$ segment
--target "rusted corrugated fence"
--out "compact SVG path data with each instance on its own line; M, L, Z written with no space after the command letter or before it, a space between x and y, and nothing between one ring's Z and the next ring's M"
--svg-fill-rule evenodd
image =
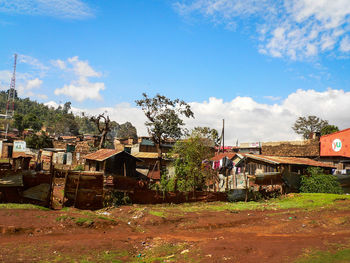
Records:
M65 179L64 198L67 199L65 205L72 205L75 207L83 209L97 209L102 207L103 203L103 173L99 172L89 172L85 171L81 172L77 171L67 171Z

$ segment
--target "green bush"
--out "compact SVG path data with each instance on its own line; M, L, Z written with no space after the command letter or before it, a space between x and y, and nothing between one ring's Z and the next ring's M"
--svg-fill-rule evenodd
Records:
M325 174L323 174L323 171L319 168L310 168L306 171L310 174L308 175L304 175L301 177L301 181L300 192L309 193L325 193L342 194L343 192L339 182L337 180L333 175Z
M74 171L84 171L84 166L81 164L77 165L73 170Z
M103 203L104 207L118 207L118 206L131 204L131 200L129 196L126 194L117 190L112 190L107 192L106 192Z

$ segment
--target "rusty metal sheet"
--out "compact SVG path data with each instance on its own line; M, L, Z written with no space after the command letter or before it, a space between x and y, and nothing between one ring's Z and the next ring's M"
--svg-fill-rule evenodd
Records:
M41 201L45 201L47 200L50 188L50 185L48 184L41 184L36 186L35 186L24 191L23 193L23 197Z
M23 186L23 175L21 174L17 175L13 175L0 178L0 187L19 187Z
M103 161L121 152L113 149L101 149L93 153L88 154L83 158L90 160Z

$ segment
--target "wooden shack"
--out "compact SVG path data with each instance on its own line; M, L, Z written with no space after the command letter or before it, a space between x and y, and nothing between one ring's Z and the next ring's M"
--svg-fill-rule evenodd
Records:
M235 176L242 174L248 179L250 186L254 185L259 186L286 186L288 192L293 192L299 190L300 176L307 174L305 170L309 167L319 167L323 169L325 173L329 173L330 174L335 167L332 165L307 158L287 157L268 156L262 155L245 154L243 159L235 166L241 170Z
M119 151L112 149L101 149L93 153L88 154L84 157L85 161L84 171L98 171L103 172L105 176L120 176L137 177L138 175L136 171L136 162L140 162L141 160L131 155L124 151Z
M14 152L12 157L13 161L13 168L15 171L20 170L29 170L30 162L33 156L31 155L29 155L23 152Z

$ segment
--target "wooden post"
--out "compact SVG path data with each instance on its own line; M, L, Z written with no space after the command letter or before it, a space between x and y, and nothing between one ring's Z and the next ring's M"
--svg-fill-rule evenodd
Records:
M49 191L47 198L47 204L50 209L51 207L53 195L53 191L54 177L55 177L54 174L54 168L52 163L52 159L53 157L51 154L50 161L50 181L49 186L50 184Z
M224 120L223 118L223 127L222 134L222 138L223 144L222 142L223 148L223 154L225 152L224 145L224 123L225 125Z
M228 170L229 169L225 168L226 182L226 191L228 191Z
M65 198L66 194L67 184L68 171L67 169L65 173L64 188L64 193L62 203L62 209L64 206Z
M75 197L73 207L75 207L76 203L77 196L80 182L81 172L79 172L79 175L77 184L75 193Z
M248 200L248 178L246 174L246 159L244 162L244 168L243 173L245 180L245 190L246 188L245 202L249 201Z

